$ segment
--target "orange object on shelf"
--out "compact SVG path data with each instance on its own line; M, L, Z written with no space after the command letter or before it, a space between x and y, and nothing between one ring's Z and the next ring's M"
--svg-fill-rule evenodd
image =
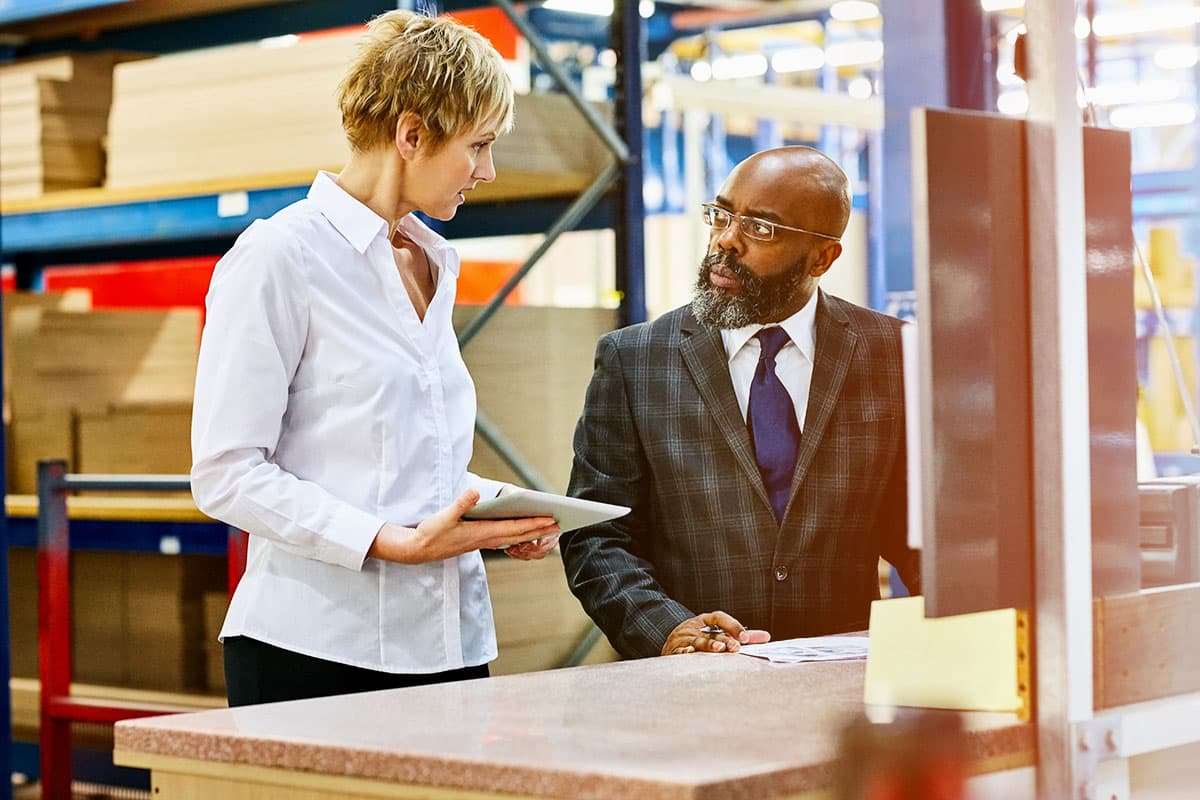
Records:
M518 262L508 261L496 261L462 260L457 289L457 304L484 304L490 301L496 293L522 265ZM521 305L521 288L518 284L505 300L506 305Z

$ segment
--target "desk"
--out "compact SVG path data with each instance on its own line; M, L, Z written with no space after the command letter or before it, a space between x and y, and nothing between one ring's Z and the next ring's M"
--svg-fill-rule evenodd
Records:
M599 800L731 800L745 798L817 798L829 784L842 723L862 708L863 662L837 662L784 666L736 655L695 654L516 675L467 682L120 722L114 731L117 764L152 769L156 800L239 799L389 797L447 800L451 798L581 798ZM972 768L979 773L1018 769L1034 764L1035 729L1009 714L965 714Z

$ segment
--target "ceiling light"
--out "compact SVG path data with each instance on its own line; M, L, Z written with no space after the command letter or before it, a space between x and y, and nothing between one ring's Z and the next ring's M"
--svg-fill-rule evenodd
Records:
M1092 29L1098 37L1109 37L1189 27L1200 23L1200 8L1192 5L1177 4L1136 10L1099 13L1093 18Z
M847 92L851 98L861 100L865 100L871 97L873 93L873 86L871 82L868 78L861 76L850 81L847 87Z
M767 59L762 54L747 54L743 55L720 57L713 60L711 68L711 76L717 80L727 80L760 76L766 73L768 66Z
M872 64L881 60L883 55L883 45L881 41L862 40L833 44L826 48L825 57L828 64L835 67Z
M1196 120L1196 106L1192 103L1165 103L1153 105L1126 106L1112 110L1109 115L1109 121L1112 126L1125 129L1147 127L1158 127L1190 124Z
M1151 103L1160 103L1176 99L1179 95L1179 86L1174 80L1157 80L1153 81L1135 81L1106 84L1094 87L1089 87L1086 91L1087 100L1098 106L1107 106L1124 105L1132 103L1146 104Z
M612 14L613 8L613 0L545 0L542 7L546 9L599 16L608 16Z
M1000 112L1007 115L1016 116L1024 115L1028 111L1029 103L1028 93L1024 89L1011 91L1001 93L997 99L997 107Z
M778 73L787 73L817 70L823 67L825 63L825 55L822 49L812 46L791 48L777 52L771 57L771 68Z
M1161 47L1154 53L1154 64L1163 70L1188 69L1195 67L1198 62L1198 48L1194 45L1173 45Z
M869 20L880 16L879 10L875 3L864 0L840 0L832 5L829 10L830 16L835 20L846 22L855 22Z

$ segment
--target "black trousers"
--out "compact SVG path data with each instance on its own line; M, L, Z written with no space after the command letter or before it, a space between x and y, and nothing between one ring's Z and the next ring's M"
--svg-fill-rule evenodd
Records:
M396 674L376 671L329 661L297 653L242 636L228 637L224 642L224 661L228 702L231 707L440 683L489 677L487 664L430 674Z

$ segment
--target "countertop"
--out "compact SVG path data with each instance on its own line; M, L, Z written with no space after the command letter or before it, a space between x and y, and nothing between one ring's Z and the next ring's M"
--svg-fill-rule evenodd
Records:
M441 685L150 718L116 724L115 747L130 764L141 754L468 790L505 792L533 797L677 800L726 800L785 796L829 786L839 730L861 708L865 661L780 665L741 655L694 654L531 673ZM1035 729L1010 714L963 714L969 736L968 753L978 772L1033 764Z

